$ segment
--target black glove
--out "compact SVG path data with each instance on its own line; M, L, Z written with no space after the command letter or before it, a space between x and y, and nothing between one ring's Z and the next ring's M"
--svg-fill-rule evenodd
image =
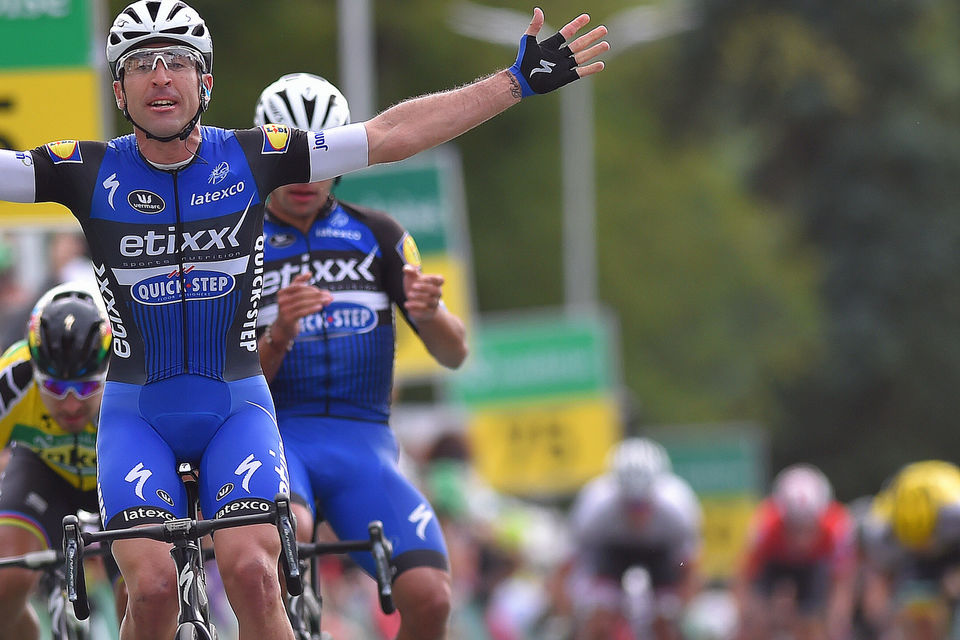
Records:
M579 76L576 70L577 64L569 47L564 45L565 38L559 32L539 44L533 35L524 35L521 40L517 60L509 70L517 78L522 90L522 98L535 94L544 94L577 80Z

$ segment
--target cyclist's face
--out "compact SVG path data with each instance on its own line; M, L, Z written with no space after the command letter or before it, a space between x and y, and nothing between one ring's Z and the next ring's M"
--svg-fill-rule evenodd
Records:
M334 180L327 180L314 183L285 185L274 190L270 197L270 212L288 223L299 223L312 222L313 218L326 201Z
M99 411L102 394L102 389L96 392L87 398L81 399L72 391L67 393L65 397L58 398L40 388L40 397L48 413L61 428L70 433L77 433L83 430L88 422L94 422Z
M200 83L212 90L212 79L210 74L201 75L197 65L171 59L170 63L165 62L169 57L158 57L138 66L128 65L130 70L124 72L123 83L114 82L115 94L119 108L126 105L132 119L155 135L166 136L178 133L196 114L200 101ZM162 44L143 49L163 49Z

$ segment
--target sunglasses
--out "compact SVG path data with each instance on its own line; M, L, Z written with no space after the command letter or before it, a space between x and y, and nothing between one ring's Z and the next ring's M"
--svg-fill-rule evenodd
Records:
M73 392L76 397L81 400L86 399L103 389L104 385L104 378L100 378L89 380L63 380L50 377L37 373L36 378L41 390L47 394L61 400L66 398L68 393Z
M118 60L117 66L128 76L135 76L148 74L155 69L158 61L162 61L167 72L179 74L193 71L198 68L203 69L203 60L198 52L188 47L178 46L168 46L170 47L137 49L127 53Z

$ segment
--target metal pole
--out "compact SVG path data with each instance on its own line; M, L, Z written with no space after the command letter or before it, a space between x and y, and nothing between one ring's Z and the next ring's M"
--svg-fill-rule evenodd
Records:
M593 308L597 301L596 201L595 203L594 123L592 78L586 78L564 88L561 92L561 139L563 192L563 240L564 302L568 311Z
M371 0L338 0L338 28L339 86L350 104L351 118L355 123L365 120L376 114L375 77L375 65Z

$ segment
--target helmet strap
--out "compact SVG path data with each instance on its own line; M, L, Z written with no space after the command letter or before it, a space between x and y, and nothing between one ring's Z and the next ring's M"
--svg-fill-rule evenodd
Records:
M152 139L162 142L168 142L177 139L184 141L188 138L199 121L202 113L205 111L209 103L210 91L205 87L201 76L199 87L199 105L197 111L193 117L180 132L167 136L157 136L142 126L133 119L128 110L124 81L124 76L121 72L120 79L121 92L124 98L122 112L125 118L137 129L143 132L148 139Z

